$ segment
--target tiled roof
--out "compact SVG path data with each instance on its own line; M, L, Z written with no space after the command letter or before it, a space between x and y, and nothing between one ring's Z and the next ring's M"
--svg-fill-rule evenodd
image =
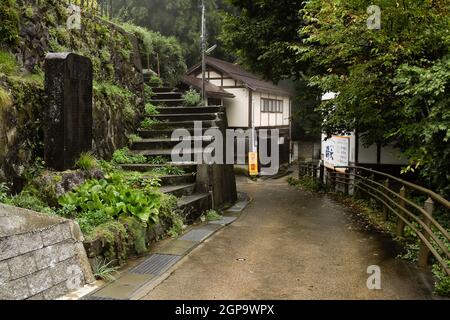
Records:
M235 95L209 82L206 82L206 87L205 85L206 91L208 96L214 98L233 98L236 96ZM193 76L185 75L182 79L181 81L186 84L190 86L194 87L200 90L202 89L202 80Z
M291 96L292 94L287 90L268 81L263 80L262 78L245 70L241 66L211 57L207 57L206 64L226 74L230 77L236 80L240 81L249 88L255 91L257 91L274 94ZM192 74L196 70L201 67L201 62L188 70L188 74Z

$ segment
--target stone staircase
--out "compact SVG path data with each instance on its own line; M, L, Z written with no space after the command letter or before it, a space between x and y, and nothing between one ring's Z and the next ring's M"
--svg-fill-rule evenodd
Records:
M183 128L189 131L192 135L191 142L193 146L195 140L201 140L204 147L214 139L203 135L207 129L219 127L221 120L220 114L224 112L223 107L218 106L196 107L182 107L182 94L171 88L154 88L155 97L150 102L156 106L159 114L149 117L159 121L153 125L151 130L138 130L137 135L142 139L132 144L131 151L135 154L140 154L148 158L165 159L156 164L142 163L144 164L122 165L123 169L131 171L146 172L164 167L172 168L177 174L164 175L159 177L161 181L161 191L178 197L178 206L184 213L188 222L193 222L205 211L212 208L212 198L209 192L201 192L197 180L197 165L194 161L192 153L199 153L203 150L192 150L191 155L192 162L178 163L171 161L171 151L180 141L172 141L171 136L174 129ZM194 121L201 121L203 130L202 136L194 137Z

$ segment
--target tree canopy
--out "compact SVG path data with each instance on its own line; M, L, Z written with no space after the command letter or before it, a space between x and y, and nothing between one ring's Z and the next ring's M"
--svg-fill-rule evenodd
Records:
M200 5L202 0L119 0L114 2L114 7L115 14L118 18L160 33L165 36L174 36L180 43L183 49L183 53L188 66L192 65L198 62L200 58L201 15ZM207 11L207 21L208 41L209 45L217 44L218 40L217 37L221 31L222 17L219 10L230 10L230 6L223 0L205 0ZM218 46L218 48L214 54L218 57L223 57L225 53L222 46Z
M271 78L298 77L303 74L308 77L310 85L320 88L322 92L332 91L340 93L335 100L321 105L319 109L324 120L322 129L329 134L348 132L356 130L361 133L365 144L393 142L409 157L411 170L418 169L427 184L443 194L450 195L450 113L448 92L450 84L450 20L448 0L421 1L411 0L396 1L392 0L367 1L363 0L329 1L324 0L296 1L282 1L260 0L255 1L231 0L233 4L242 10L242 16L226 16L223 39L242 61ZM369 4L381 7L381 29L370 29L367 25Z

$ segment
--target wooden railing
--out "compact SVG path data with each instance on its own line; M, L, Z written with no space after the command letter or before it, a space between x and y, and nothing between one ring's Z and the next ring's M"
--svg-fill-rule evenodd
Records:
M418 265L424 267L428 265L430 252L446 273L450 276L450 267L448 262L450 258L450 232L435 220L434 213L439 212L450 215L450 202L438 194L428 189L385 173L358 166L336 167L337 171L326 170L317 163L301 163L299 170L300 176L309 176L320 180L327 185L330 190L334 192L339 190L348 195L376 200L383 207L383 219L387 221L392 214L396 219L396 235L402 238L406 225L420 238L421 243L418 256ZM420 204L417 199L422 199Z

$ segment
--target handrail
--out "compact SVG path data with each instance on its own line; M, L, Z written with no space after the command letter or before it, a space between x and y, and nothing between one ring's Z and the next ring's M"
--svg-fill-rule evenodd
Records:
M440 195L431 190L407 181L401 179L396 177L389 174L378 171L372 169L359 166L337 166L334 168L343 169L357 169L372 173L383 176L392 180L394 180L404 185L416 190L424 193L443 205L448 209L450 209L450 201L449 201Z
M299 174L319 178L317 174L320 169L320 179L335 190L339 184L345 186L345 193L350 194L350 186L354 194L358 189L383 205L383 216L386 221L390 211L397 216L397 236L403 236L404 226L409 226L421 241L418 262L420 267L425 267L428 262L428 257L431 252L446 273L450 276L450 266L447 261L450 257L450 249L442 239L450 242L450 232L434 219L433 214L435 202L445 210L450 209L450 201L433 191L389 174L360 166L339 166L334 169L345 169L345 172L326 170L320 163L302 162L299 166ZM423 206L408 198L406 189L415 190L429 197ZM402 186L399 193L390 187L390 181ZM379 181L385 180L384 184Z

